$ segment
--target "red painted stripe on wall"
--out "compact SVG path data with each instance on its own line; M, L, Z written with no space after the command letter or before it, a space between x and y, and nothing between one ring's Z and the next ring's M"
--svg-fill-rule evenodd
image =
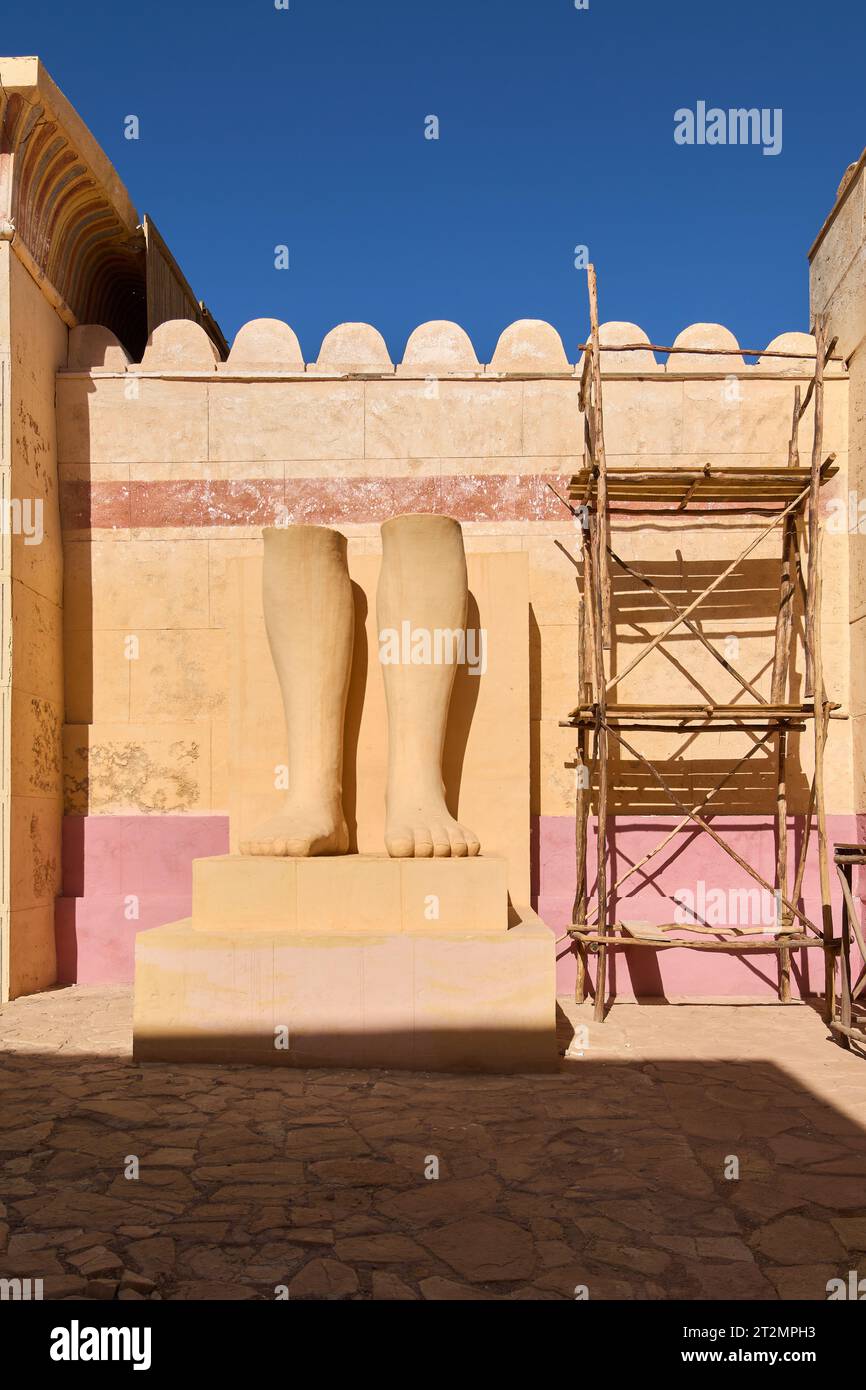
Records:
M567 520L569 514L550 490L549 483L564 495L569 479L559 474L529 475L462 475L438 477L298 478L284 480L198 480L111 482L65 481L60 488L62 525L66 529L105 529L295 524L376 523L403 512L444 513L466 522Z

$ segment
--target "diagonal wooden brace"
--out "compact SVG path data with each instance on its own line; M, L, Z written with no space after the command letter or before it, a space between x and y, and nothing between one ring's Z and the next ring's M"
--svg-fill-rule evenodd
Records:
M630 754L646 766L660 787L674 804L690 819L698 825L752 878L773 896L777 896L785 907L808 927L817 932L819 930L811 920L768 882L750 865L704 820L696 812L689 810L664 780L650 760L629 744L613 727L609 726L608 731Z

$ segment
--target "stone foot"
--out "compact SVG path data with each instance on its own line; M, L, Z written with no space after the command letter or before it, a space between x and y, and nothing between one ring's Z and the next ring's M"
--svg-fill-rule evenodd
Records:
M431 798L429 802L417 801L399 804L393 810L389 804L386 819L385 842L388 855L395 858L422 857L462 857L478 855L480 847L479 840L472 831L461 825L448 814L443 798Z
M290 805L280 814L263 823L254 830L249 839L240 843L240 853L245 855L303 857L322 855L344 854L348 851L349 841L348 829L341 810L321 806L304 808Z

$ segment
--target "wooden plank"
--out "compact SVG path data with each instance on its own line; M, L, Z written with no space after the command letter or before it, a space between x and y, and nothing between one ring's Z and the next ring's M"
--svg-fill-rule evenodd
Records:
M620 719L649 719L659 721L715 720L720 719L732 721L747 720L765 721L807 720L815 717L815 711L811 708L773 705L767 701L763 705L667 706L612 704L607 706L608 722ZM591 719L595 717L595 705L578 706L569 712L568 719Z
M704 725L688 721L681 723L654 723L650 718L629 720L607 720L607 726L611 731L628 732L655 732L681 736L688 735L727 733L755 736L765 732L776 732L782 727L798 733L805 732L807 726L793 721L766 720L762 721L727 723L712 722ZM594 727L595 721L589 718L560 721L559 727L575 729L581 726Z
M777 515L777 509L756 503L755 505L729 506L720 507L710 504L705 509L699 506L689 508L693 519L725 521L733 517L768 518ZM671 506L654 508L650 506L641 506L637 510L635 504L630 502L626 505L620 505L615 502L609 504L609 516L633 519L638 516L646 519L657 518L661 520L682 515L676 508Z
M628 715L640 711L648 711L656 717L663 717L664 711L669 711L672 717L680 717L680 710L685 714L692 710L700 715L716 712L727 714L741 714L745 717L749 717L753 714L757 717L765 717L769 714L785 715L790 714L802 718L814 711L812 701L805 701L799 704L766 701L762 704L752 706L736 702L681 705L669 703L633 702L623 702L609 703L606 707L611 718L619 712Z
M642 466L614 466L609 468L609 478L624 480L667 480L672 481L718 479L724 481L734 480L747 482L778 481L790 480L807 482L811 475L811 466L783 464L762 466L756 465L732 465L658 464L650 467ZM571 477L575 482L582 477L584 469Z
M645 940L639 937L628 937L583 933L579 934L586 945L599 945L599 951L606 948L612 949L648 948L657 950L678 949L731 952L779 951L787 947L794 949L825 949L821 938L793 936L785 938L784 947L781 940L733 939L717 942L710 942L666 937L661 940ZM580 930L572 927L569 935Z
M607 468L606 491L609 503L621 506L630 500L637 505L670 505L679 514L684 509L703 512L718 504L780 505L796 495L798 488L809 484L811 471L798 465L773 470L737 469L700 470L675 466L664 466L647 473L634 468L621 470ZM598 486L594 470L585 469L570 478L569 494L572 499L591 499ZM829 454L821 467L821 482L836 474L835 455ZM688 499L689 489L700 483L700 491Z

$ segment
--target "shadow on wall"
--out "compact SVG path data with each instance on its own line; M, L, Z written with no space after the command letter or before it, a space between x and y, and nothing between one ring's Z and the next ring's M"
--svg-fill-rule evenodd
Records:
M368 612L367 598L360 585L352 580L352 591L355 619L355 635L344 728L343 807L349 832L349 853L358 853L357 798L357 758L363 708L367 686L369 658L366 640L357 640L364 637Z
M467 664L457 665L449 712L443 757L443 773L448 811L457 819L464 764L469 735L482 684L487 675L472 675ZM466 624L467 630L481 632L484 626L476 597L469 589Z

